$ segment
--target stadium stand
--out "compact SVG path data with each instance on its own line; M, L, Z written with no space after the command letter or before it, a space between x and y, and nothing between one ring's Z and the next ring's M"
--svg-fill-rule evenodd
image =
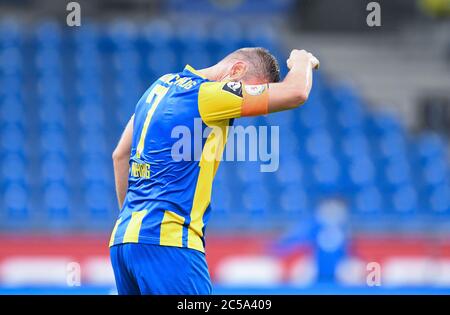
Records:
M154 79L163 74L181 69L188 63L197 68L209 65L234 49L244 46L265 46L276 54L282 63L285 58L274 31L258 32L244 24L219 23L212 29L191 25L195 36L187 35L184 27L174 27L165 21L154 21L142 27L120 21L104 24L89 24L76 31L62 32L62 26L51 20L29 25L4 19L0 26L0 83L1 175L0 225L3 230L28 230L47 231L76 230L109 231L117 214L111 164L111 152L137 100ZM355 90L330 80L323 74L318 74L308 104L298 110L256 118L245 118L236 123L242 125L280 125L280 170L274 173L258 173L259 162L224 162L217 176L212 203L213 212L211 229L230 230L242 227L268 229L290 224L310 215L325 198L339 198L345 201L354 220L374 223L401 218L400 224L419 222L426 216L442 221L450 219L450 178L446 140L437 133L412 134L394 117L384 113L371 111ZM216 35L223 34L226 28L227 43Z

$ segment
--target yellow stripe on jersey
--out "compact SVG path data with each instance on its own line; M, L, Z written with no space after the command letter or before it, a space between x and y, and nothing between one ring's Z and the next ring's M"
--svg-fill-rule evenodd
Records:
M124 234L123 243L137 243L139 239L139 235L142 222L142 221L147 213L147 210L143 210L141 211L133 212L129 223Z
M112 232L111 235L109 245L109 247L113 246L117 229L120 224L121 220L121 218L119 218L116 222Z
M217 149L216 155L217 157L214 163L214 174L213 178L215 176L219 166L225 147L228 136L229 126L229 120L225 120L222 125L213 127L216 128L220 128L221 133L222 137L221 140L221 144L219 141L219 145ZM212 187L212 182L211 185Z
M185 221L185 218L179 215L172 211L166 210L161 224L160 237L160 245L182 247L183 225Z
M239 91L242 87L239 82L205 82L199 87L198 102L198 106L201 117L206 124L208 124L226 119L237 118L241 116L241 111L243 99ZM231 88L227 89L226 85L230 83L239 84L236 88L236 92L235 94Z
M240 82L231 82L206 82L202 84L199 89L198 104L200 114L204 122L208 125L222 120L250 116L264 115L268 113L268 105L269 101L268 84L254 85L245 85Z
M204 251L204 248L202 240L204 223L203 222L203 216L207 208L210 203L213 180L219 164L224 149L228 128L229 121L227 120L218 125L214 126L205 143L199 165L200 169L193 200L193 204L190 216L191 220L188 230L188 247L197 250ZM213 153L213 157L209 155Z
M167 92L168 88L164 86L160 85L156 85L148 95L145 103L152 103L148 112L142 129L137 148L136 155L139 159L144 149L145 138L146 138L148 128L152 117L158 105Z

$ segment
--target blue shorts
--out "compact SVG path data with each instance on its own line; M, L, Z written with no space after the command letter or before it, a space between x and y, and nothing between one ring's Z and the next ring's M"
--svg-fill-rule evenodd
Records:
M198 294L202 295L211 294L212 288L209 273L204 253L193 249L154 245L149 244L127 243L113 246L109 249L117 287L118 294L123 295L157 294L174 295L191 295Z

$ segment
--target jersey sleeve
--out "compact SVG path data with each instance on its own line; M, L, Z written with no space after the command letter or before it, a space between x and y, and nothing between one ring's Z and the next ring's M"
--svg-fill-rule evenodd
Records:
M250 116L262 115L268 113L268 84L256 85L245 85L240 82L231 82L206 82L202 84L199 89L198 104L200 114L204 122L207 124L228 119Z

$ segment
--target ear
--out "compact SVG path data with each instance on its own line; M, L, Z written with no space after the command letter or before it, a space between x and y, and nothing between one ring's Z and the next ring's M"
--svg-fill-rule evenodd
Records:
M237 81L241 80L245 75L247 73L248 67L246 63L241 61L238 61L233 64L233 65L230 72L230 76L232 80Z

